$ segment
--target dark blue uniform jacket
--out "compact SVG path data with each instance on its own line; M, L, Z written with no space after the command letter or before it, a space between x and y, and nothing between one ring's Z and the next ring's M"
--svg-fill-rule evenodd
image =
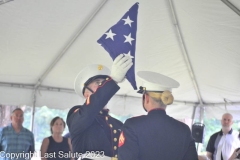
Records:
M82 105L74 106L69 112L67 118L67 123L71 136L71 140L74 153L85 153L88 151L92 151L104 153L105 156L113 157L117 156L118 147L118 140L121 130L120 130L123 124L122 122L112 117L108 114L108 110L103 109L114 94L119 90L119 86L111 79L107 80L102 85L98 87L97 91L90 96L89 105L87 101Z
M185 124L174 119L166 114L165 110L157 109L149 111L148 115L131 118L127 120L123 126L122 132L123 136L121 136L119 141L118 160L198 160L195 144L190 131L189 127ZM122 146L120 146L120 141L123 141Z

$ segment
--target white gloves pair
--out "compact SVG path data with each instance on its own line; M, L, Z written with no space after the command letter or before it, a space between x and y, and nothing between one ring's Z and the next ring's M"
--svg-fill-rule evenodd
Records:
M122 54L121 54L117 56L113 62L112 68L111 71L111 75L110 75L115 82L119 82L118 83L123 81L127 72L131 67L133 65L132 58L129 56L125 56Z

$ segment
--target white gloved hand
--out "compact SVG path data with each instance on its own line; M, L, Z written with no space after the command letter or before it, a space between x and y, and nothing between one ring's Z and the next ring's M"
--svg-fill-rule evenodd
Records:
M121 54L117 56L114 61L112 67L111 71L111 75L110 75L114 81L118 82L122 82L124 79L127 72L131 67L133 64L131 57L127 56L125 56L122 54Z

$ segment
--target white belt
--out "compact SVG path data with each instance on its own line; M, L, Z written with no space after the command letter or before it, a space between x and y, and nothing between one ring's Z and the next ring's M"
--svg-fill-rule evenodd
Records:
M93 160L118 160L118 158L114 157L102 156L104 157L94 157L94 155L92 156L88 154L83 154L82 156L77 159L79 160L83 160L81 159L87 158Z

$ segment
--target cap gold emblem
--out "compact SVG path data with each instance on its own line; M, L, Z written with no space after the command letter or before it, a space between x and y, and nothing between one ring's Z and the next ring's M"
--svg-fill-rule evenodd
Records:
M98 70L102 70L103 68L103 66L102 65L98 65Z

